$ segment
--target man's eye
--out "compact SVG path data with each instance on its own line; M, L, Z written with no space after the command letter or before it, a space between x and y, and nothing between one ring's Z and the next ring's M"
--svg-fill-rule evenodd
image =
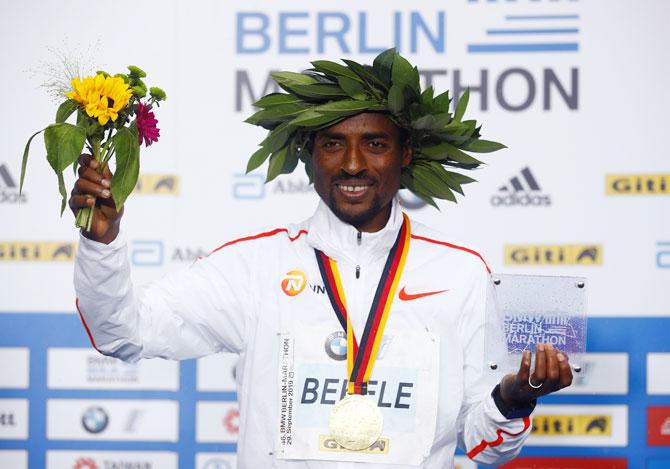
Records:
M386 148L386 143L382 141L374 140L373 140L368 143L368 144L371 148L376 149L382 149Z
M339 147L339 142L337 141L325 141L322 145L322 146L324 149L328 149L330 150L335 149Z

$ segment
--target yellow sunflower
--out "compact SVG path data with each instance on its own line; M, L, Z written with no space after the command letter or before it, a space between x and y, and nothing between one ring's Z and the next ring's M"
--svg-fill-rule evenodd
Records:
M111 119L114 123L118 117L118 113L126 107L133 93L121 77L106 77L102 74L99 74L94 77L91 76L87 77L82 81L78 78L74 78L71 83L73 90L66 93L66 97L79 103L84 107L86 112L90 117L97 118L100 125L103 126Z

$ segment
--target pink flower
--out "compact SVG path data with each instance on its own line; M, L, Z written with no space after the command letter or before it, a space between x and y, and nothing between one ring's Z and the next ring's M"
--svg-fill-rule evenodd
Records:
M136 113L136 123L138 134L139 144L142 144L142 139L147 147L157 140L160 135L160 130L156 126L158 122L154 114L151 110L152 109L150 105L145 105L140 102L138 102Z

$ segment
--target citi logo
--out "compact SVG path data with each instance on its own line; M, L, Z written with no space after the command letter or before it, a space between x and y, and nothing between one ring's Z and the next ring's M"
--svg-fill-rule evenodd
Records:
M491 204L496 207L503 206L529 206L538 207L551 205L551 200L549 195L543 193L536 179L528 166L521 170L519 175L511 178L508 183L500 187L497 194L491 197Z
M14 204L28 201L27 200L25 194L19 194L18 187L15 179L10 172L6 164L2 164L0 167L0 204Z

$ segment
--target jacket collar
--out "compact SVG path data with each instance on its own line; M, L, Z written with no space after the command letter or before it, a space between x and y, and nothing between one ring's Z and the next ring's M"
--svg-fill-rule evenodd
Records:
M403 222L403 218L398 199L394 198L392 202L391 214L384 228L374 233L360 233L360 244L358 230L351 225L340 220L323 201L320 201L315 213L307 222L308 232L307 241L310 246L323 252L337 262L342 261L353 263L374 260L378 258L384 259L393 245Z

